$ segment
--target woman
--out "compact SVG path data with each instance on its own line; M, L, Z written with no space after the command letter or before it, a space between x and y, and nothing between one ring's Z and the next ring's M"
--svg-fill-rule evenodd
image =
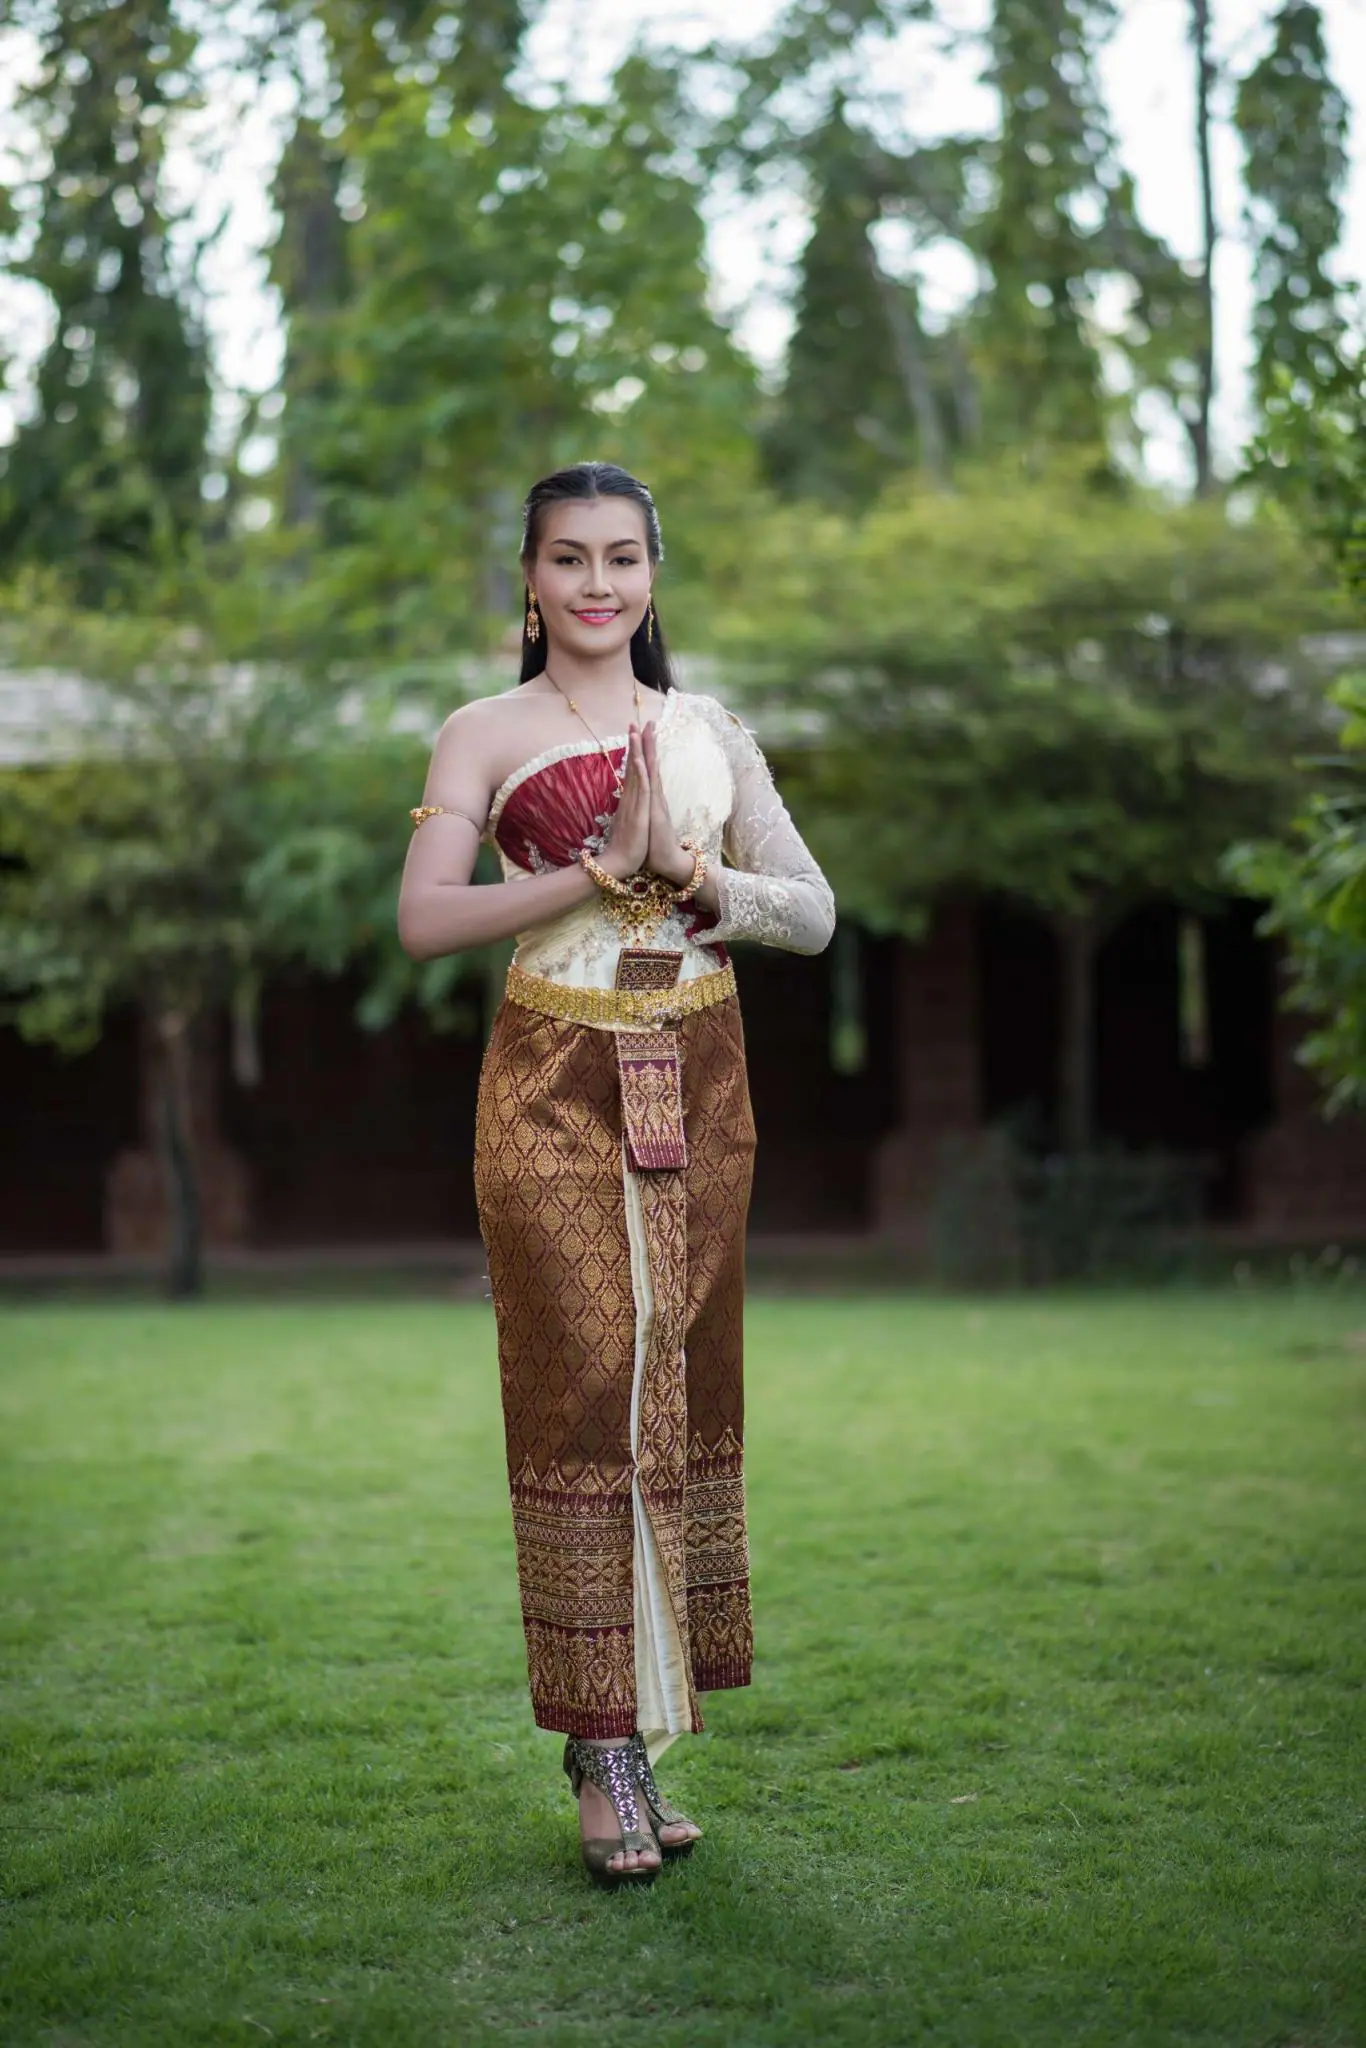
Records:
M742 1470L741 1324L744 1232L754 1147L740 1019L725 942L746 937L813 954L830 940L832 894L793 826L750 734L713 699L676 689L651 591L662 550L656 510L645 486L612 465L583 463L537 483L524 507L525 622L519 687L459 708L439 733L404 873L398 920L405 949L421 960L517 935L517 950L482 1067L475 1145L476 1190L495 1306L520 1587L535 1721L568 1737L563 1762L579 1800L583 1861L599 1883L650 1883L664 1858L689 1853L701 1830L663 1801L650 1764L673 1735L702 1728L699 1692L749 1683L751 1634ZM504 882L470 886L481 837L498 849Z

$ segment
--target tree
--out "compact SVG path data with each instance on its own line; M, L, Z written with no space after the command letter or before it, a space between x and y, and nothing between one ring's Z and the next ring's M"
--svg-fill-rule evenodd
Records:
M993 198L973 238L989 272L989 283L973 322L975 347L988 408L988 436L993 442L1070 444L1101 451L1106 441L1099 358L1089 316L1095 266L1094 231L1078 219L1103 190L1102 170L1113 149L1092 72L1095 46L1114 14L1111 0L994 0L985 76L1001 96L1001 130L984 152L992 172Z
M903 489L863 522L803 520L801 536L780 521L759 543L749 618L730 617L729 647L752 664L756 691L774 674L820 724L819 747L794 747L787 767L792 794L844 909L877 929L915 933L934 899L953 893L1004 894L1037 912L1056 934L1061 976L1060 1137L1075 1152L1093 1144L1090 1059L1094 956L1107 930L1141 901L1164 897L1206 908L1224 894L1219 859L1232 838L1284 822L1303 788L1292 757L1322 731L1318 683L1301 639L1337 611L1292 538L1274 526L1237 528L1215 507L1180 510L1141 499L1085 498L1065 483L1026 487L995 472L963 482L950 499ZM821 603L801 587L819 561Z
M135 1003L148 1021L155 1050L156 1133L172 1215L169 1291L188 1298L201 1287L200 1202L191 1110L197 1040L206 1020L225 1004L251 1004L266 977L293 962L336 974L354 960L369 971L362 1021L378 1025L414 993L439 1014L452 983L470 964L447 960L415 971L398 949L393 910L403 843L402 789L420 790L426 748L418 740L392 736L382 716L347 732L336 701L283 670L225 660L206 627L232 625L201 603L198 623L158 626L130 619L77 618L38 607L8 616L5 649L15 666L35 668L54 659L88 677L85 715L71 731L53 734L47 759L5 770L0 785L0 1013L27 1037L74 1052L93 1042L113 1006Z
M1300 1054L1330 1084L1329 1107L1366 1108L1366 676L1344 677L1332 697L1339 725L1333 754L1318 749L1310 765L1315 784L1294 824L1279 836L1246 841L1230 851L1225 870L1234 883L1269 906L1262 928L1283 938L1288 954L1290 1001L1315 1019ZM1254 473L1282 493L1337 567L1357 624L1366 623L1366 346L1359 344L1332 358L1315 349L1302 376L1278 369L1267 403L1267 423L1254 451Z
M1338 290L1327 267L1343 231L1340 200L1348 172L1349 109L1329 73L1321 7L1308 0L1285 0L1276 13L1270 50L1239 84L1234 117L1246 153L1247 221L1252 235L1257 299L1253 314L1254 390L1263 410L1287 381L1305 392L1332 386L1338 376L1345 329Z
M1101 477L1120 443L1136 444L1135 399L1149 389L1181 401L1195 387L1200 325L1194 286L1174 257L1138 220L1133 183L1120 163L1095 76L1095 56L1116 15L1110 0L995 0L982 40L984 80L996 89L1002 115L997 132L920 144L870 82L878 42L917 10L892 8L860 12L861 37L843 64L797 8L777 40L803 90L777 90L772 50L740 59L736 111L719 123L713 148L719 162L753 186L788 167L808 188L813 224L802 262L788 372L768 440L772 474L784 492L866 504L889 479L913 465L942 481L961 454L1011 450L1045 466L1058 446L1085 449ZM914 283L888 273L878 254L879 228L894 222L914 251L948 238L975 262L982 284L969 308L939 332L925 333ZM1128 310L1114 332L1102 332L1097 313L1103 287L1123 282ZM771 88L769 104L756 99L760 80Z
M97 602L160 552L175 551L198 524L210 388L202 334L173 274L162 174L167 116L187 95L192 39L169 0L83 0L81 5L31 11L42 54L39 77L19 102L49 160L42 176L13 193L3 225L10 246L9 269L43 287L53 304L54 334L38 365L31 413L4 456L0 482L0 571L26 563L58 565L84 601Z
M1196 105L1195 112L1195 141L1200 190L1201 247L1199 262L1199 335L1196 353L1196 377L1193 402L1179 409L1191 442L1197 497L1209 496L1214 486L1212 419L1216 374L1216 350L1214 268L1218 231L1214 192L1212 144L1212 97L1216 74L1210 48L1211 32L1210 0L1191 0L1190 31L1195 60Z
M871 232L882 213L882 152L871 151L839 109L815 141L812 155L820 186L798 280L795 324L781 399L765 445L774 483L788 495L859 504L876 497L888 474L921 464L935 477L945 473L944 378L922 327L916 290L885 274Z
M512 616L520 495L538 473L591 451L666 475L671 499L671 567L687 573L689 512L711 520L736 479L753 470L754 376L709 308L697 174L682 152L673 82L641 59L627 62L606 105L535 108L506 95L495 110L454 120L430 86L396 85L379 117L343 140L358 202L344 242L349 282L341 305L312 312L295 337L289 434L308 450L319 548L312 570L353 653L431 653L505 632Z
M278 0L242 57L264 76L283 69L298 102L295 125L277 166L272 195L282 221L270 264L286 324L282 445L282 513L291 522L312 523L319 513L307 429L319 406L333 393L328 351L319 334L348 301L351 285L344 189L358 176L354 142L418 80L424 81L429 104L444 122L484 118L507 98L506 78L517 60L525 21L520 0L469 0L459 9L422 0ZM325 82L318 84L319 29Z
M1227 856L1226 874L1250 895L1268 905L1261 928L1286 940L1291 976L1287 1000L1314 1019L1298 1055L1330 1084L1327 1109L1366 1109L1366 675L1343 679L1333 698L1344 715L1335 758L1318 762L1320 784L1284 838L1236 845Z

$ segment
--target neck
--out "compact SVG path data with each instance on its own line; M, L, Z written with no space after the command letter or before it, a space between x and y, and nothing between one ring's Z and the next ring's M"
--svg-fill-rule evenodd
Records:
M555 686L577 696L604 698L631 694L636 686L628 649L599 660L557 649L552 641L548 649L546 669Z

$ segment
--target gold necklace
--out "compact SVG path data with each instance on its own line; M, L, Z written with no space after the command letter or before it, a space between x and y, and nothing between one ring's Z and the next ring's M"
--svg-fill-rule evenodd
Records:
M608 763L612 766L610 750L591 726L576 702L555 680L547 668L543 672L552 686L566 703L568 708L584 725ZM633 689L637 726L643 726L643 716L638 679L633 678ZM615 785L614 794L619 797L623 789L627 754L623 755L622 767L618 770L613 766Z

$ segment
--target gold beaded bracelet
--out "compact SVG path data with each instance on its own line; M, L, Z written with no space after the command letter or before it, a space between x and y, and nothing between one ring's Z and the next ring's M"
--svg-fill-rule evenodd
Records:
M600 864L589 848L584 847L577 857L585 870L604 893L614 897L639 901L658 896L660 892L656 879L642 872L624 879L613 876Z
M612 875L602 867L588 848L583 848L577 858L602 892L604 907L629 942L647 936L689 892L677 890L663 878L640 872L623 880Z
M604 892L612 896L639 902L653 898L670 906L691 901L703 884L707 872L705 854L691 840L683 840L679 844L694 857L693 873L682 887L676 887L664 878L643 871L623 880L615 877L603 868L589 849L582 849L578 857L585 870Z
M688 839L680 840L681 847L694 856L694 865L692 875L682 889L675 892L675 900L679 905L693 900L705 882L707 871L706 859L702 849L694 842Z

